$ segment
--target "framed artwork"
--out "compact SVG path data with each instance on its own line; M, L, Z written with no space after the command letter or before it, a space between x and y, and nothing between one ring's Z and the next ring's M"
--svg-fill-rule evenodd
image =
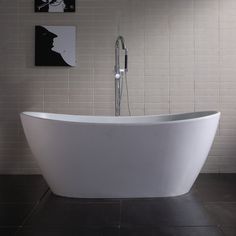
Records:
M71 67L76 66L76 26L46 26L36 25L35 28L35 66L64 66Z
M75 12L75 1L77 0L35 0L35 12Z

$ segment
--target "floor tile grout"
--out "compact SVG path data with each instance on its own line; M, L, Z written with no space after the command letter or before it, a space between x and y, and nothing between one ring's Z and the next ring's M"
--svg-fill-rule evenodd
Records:
M22 229L25 225L26 223L31 217L36 210L47 194L50 190L48 187L47 190L46 190L35 204L29 213L25 218L21 224L21 225L18 226L16 232L15 231L14 235L18 235L17 234L21 228Z
M20 226L12 227L0 227L0 233L5 232L15 231L14 235L18 235L22 233L29 232L33 234L39 230L40 235L45 233L52 232L53 234L62 230L66 232L67 229L73 232L73 229L83 232L97 232L114 231L116 236L127 235L139 232L139 228L142 231L140 235L153 235L149 232L162 232L162 230L173 233L174 232L200 232L199 235L207 235L207 232L226 236L228 232L236 232L236 228L233 223L236 222L236 190L233 188L236 183L236 175L225 175L219 174L214 176L206 175L200 178L195 182L199 185L193 189L186 195L173 198L163 199L158 198L124 199L103 199L102 201L99 199L71 199L57 196L52 193L49 188L43 188L39 191L32 190L34 194L32 198L27 191L27 188L23 188L21 192L17 191L10 191L14 193L8 200L8 193L1 198L5 201L10 201L0 203L8 209L8 205L19 205L22 222L15 224ZM57 220L53 220L52 213L58 206L62 206L62 210L56 211L53 215L58 215ZM73 214L81 218L76 218L75 223L68 221L73 218ZM65 220L70 224L65 226L59 223ZM166 217L169 213L176 214L177 218L170 216ZM189 213L195 209L193 216ZM24 178L25 182L33 182ZM16 183L20 184L21 178L18 182L13 179ZM49 207L53 202L56 206ZM0 180L3 185L5 180ZM24 204L29 206L24 209ZM14 194L19 192L19 196ZM35 224L31 224L31 219ZM178 218L182 215L184 218ZM12 200L17 202L9 202ZM44 201L46 204L44 208ZM103 203L105 208L102 207Z

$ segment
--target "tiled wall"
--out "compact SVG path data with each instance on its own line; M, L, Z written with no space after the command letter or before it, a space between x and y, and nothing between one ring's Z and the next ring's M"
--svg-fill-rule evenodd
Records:
M33 13L33 0L0 0L0 21L1 26L0 47L0 173L39 173L38 167L32 158L24 137L19 119L19 112L26 110L78 114L101 115L114 115L114 80L113 76L114 58L114 43L117 36L121 34L125 37L127 46L129 50L129 66L128 81L132 115L142 115L193 111L214 109L222 111L222 118L215 142L203 171L208 172L236 172L236 0L77 0L77 13L56 14ZM34 26L39 24L46 25L77 25L77 68L34 67ZM124 93L122 114L127 114L126 97Z

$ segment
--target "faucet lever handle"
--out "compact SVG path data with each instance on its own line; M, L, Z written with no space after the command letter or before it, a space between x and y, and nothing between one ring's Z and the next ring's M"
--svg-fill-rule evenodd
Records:
M128 72L128 51L129 50L125 49L125 72Z

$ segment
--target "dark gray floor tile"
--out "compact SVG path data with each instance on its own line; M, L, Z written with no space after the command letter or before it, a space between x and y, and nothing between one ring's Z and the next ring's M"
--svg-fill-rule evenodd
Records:
M11 227L17 226L21 225L24 220L29 213L30 213L33 208L34 205L32 204L0 204L0 227L6 226Z
M34 203L38 202L48 189L49 188L45 185L33 186L28 186L25 185L21 186L17 186L11 187L13 186L4 187L0 187L0 203Z
M236 203L222 202L218 202L216 203L207 203L205 206L209 214L214 220L218 225L225 226L235 226L236 224Z
M223 227L221 228L224 234L224 236L236 236L236 226L234 227Z
M216 174L201 174L197 180L190 193L183 196L171 198L135 199L76 199L59 197L54 195L49 192L40 203L32 215L26 223L27 228L21 228L19 235L53 235L85 235L110 235L118 235L120 223L122 227L119 235L152 236L160 235L177 236L200 236L204 235L209 236L217 236L221 235L219 229L214 225L221 225L226 236L236 236L236 232L235 228L236 222L236 189L235 191L236 178L235 174L220 175ZM0 235L11 235L13 229L5 227L15 227L21 225L32 210L35 202L39 201L43 194L48 188L44 180L41 176L0 176L0 203L6 204L0 204L0 226L4 226L4 228L0 228ZM22 204L27 202L32 204ZM112 229L105 227L115 227Z
M119 224L120 212L120 203L112 202L94 202L94 203L90 201L81 203L80 200L64 198L60 198L56 197L52 194L48 194L48 195L40 205L26 224L27 226L31 226L39 228L43 228L58 227L62 226L66 228L81 226L113 226Z
M193 187L196 188L198 188L204 186L209 186L216 185L220 183L222 178L220 174L199 174L199 175L196 180Z
M119 229L115 228L102 228L98 229L92 228L73 228L67 229L69 228L65 228L59 227L61 228L48 228L44 229L40 228L41 229L35 228L23 228L18 231L16 235L19 236L119 236Z
M151 200L128 200L122 201L121 214L121 226L135 226L139 225L154 226L202 226L214 225L214 223L211 219L206 211L200 202L192 195L188 194L180 197L168 198L159 198Z
M223 175L215 174L200 174L198 178L191 191L196 197L205 202L235 202L236 200L236 190L235 186L236 180L236 175L234 174L227 174Z
M226 186L214 187L210 187L212 188L207 187L199 189L192 190L191 193L195 194L196 197L200 200L204 202L236 202L236 190L235 186L225 185Z
M0 235L3 236L14 236L14 235L17 230L17 228L0 228Z
M220 230L216 227L169 227L163 228L165 227L159 228L139 228L135 227L137 228L121 229L120 236L223 236Z
M236 182L236 173L234 174L199 174L199 175L195 182L193 187L195 188L199 188L207 186L211 188L213 186L219 186L227 184L235 184Z
M236 182L236 173L229 174L225 173L227 174L220 174L221 181L224 183L233 184L235 184Z
M19 186L43 186L43 185L47 186L47 185L44 179L41 175L0 175L0 187Z
M53 194L50 190L47 195L51 195L50 197L52 198L54 203L56 203L61 204L59 203L65 204L69 203L74 204L83 203L87 204L90 203L94 204L95 203L115 203L119 204L121 200L122 199L114 198L73 198L63 197Z

